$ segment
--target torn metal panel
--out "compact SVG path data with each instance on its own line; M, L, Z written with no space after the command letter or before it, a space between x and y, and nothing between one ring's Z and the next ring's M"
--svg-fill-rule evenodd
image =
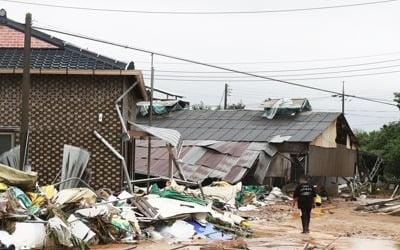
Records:
M212 150L207 150L202 156L199 160L197 160L195 164L200 165L207 166L213 169L220 163L225 156L224 154L219 153Z
M221 161L214 167L214 171L215 170L227 173L232 166L236 166L237 165L240 158L228 155L225 155Z
M290 160L290 154L288 153L279 153L272 159L267 172L265 175L269 177L283 177L287 179L291 178L290 177L290 172L292 164Z
M241 156L237 163L237 166L245 168L251 168L254 164L256 160L257 160L260 153L260 151L246 150Z
M273 158L274 157L272 157L263 151L261 152L260 152L258 160L256 166L254 174L254 179L255 183L260 185L263 184L264 180L266 176L271 162Z
M248 148L249 144L250 143L244 142L219 142L208 146L208 148L213 149L221 153L226 154L227 154L238 157L242 155L244 151Z
M9 150L0 155L0 164L3 164L16 169L19 169L20 159L20 147L19 145Z
M229 142L207 141L190 141L184 142L180 160L182 170L188 180L195 181L203 181L206 177L218 178L233 183L241 180L258 161L260 153L262 153L269 157L273 157L276 153L275 147L266 143ZM168 170L168 159L164 157L168 149L155 142L159 147L152 146L152 162L155 161L151 168L151 174L154 176L167 176ZM142 147L137 147L136 162L136 172L142 174L146 174L147 164L147 144ZM261 181L266 171L258 173ZM263 164L268 164L268 161L263 161ZM177 172L175 172L175 176L178 177ZM142 145L140 142L138 145Z
M69 145L64 145L63 158L61 173L61 181L64 181L70 178L76 177L81 179L84 174L87 165L90 157L90 153L89 152L78 147L73 146ZM78 187L79 183L78 181L72 181L68 182L60 184L60 189L65 189Z
M207 152L207 149L206 149L202 147L192 147L185 155L182 159L182 162L185 163L195 165L198 160Z
M147 126L134 123L131 123L132 125L140 130L147 132L149 134L161 139L162 140L168 143L173 146L176 150L176 155L179 156L179 153L181 149L183 141L182 140L181 135L177 130L169 129L154 127Z
M273 156L277 153L277 151L276 147L268 143L263 143L253 142L252 144L251 142L248 148L249 150L262 151L266 152L268 155Z
M229 183L235 184L236 183L242 180L246 173L247 173L248 169L246 168L235 166L236 167L232 167L230 171L223 179L225 181Z

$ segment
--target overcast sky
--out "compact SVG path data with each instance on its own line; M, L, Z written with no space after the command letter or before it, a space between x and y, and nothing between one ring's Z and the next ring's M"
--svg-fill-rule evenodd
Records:
M400 1L365 6L296 12L256 14L216 15L177 15L122 13L52 8L6 2L0 0L0 8L6 9L9 18L23 22L25 12L32 12L34 25L49 27L90 36L147 49L245 71L268 71L261 74L281 79L295 79L294 82L340 92L344 80L346 93L392 102L394 91L400 92L400 59L400 31ZM329 94L267 81L262 81L201 66L179 62L155 56L155 87L183 95L192 103L220 104L224 83L229 83L231 90L230 103L244 102L249 109L258 108L260 103L267 98L308 97L315 111L341 111L340 98L332 98ZM369 0L352 1L348 0L283 0L277 1L255 0L250 1L224 0L181 1L175 0L148 0L144 1L124 0L49 1L38 0L31 3L44 3L97 8L160 11L237 11L290 9L337 5L373 1ZM353 129L374 130L388 122L400 120L400 112L396 107L349 98L346 101L346 114ZM124 61L134 61L137 69L143 70L149 85L150 55L62 35L56 36L98 53ZM365 64L357 66L348 65Z

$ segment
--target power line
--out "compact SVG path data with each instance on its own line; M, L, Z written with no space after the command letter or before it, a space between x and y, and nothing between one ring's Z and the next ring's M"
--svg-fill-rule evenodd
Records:
M153 55L158 55L158 56L187 62L212 68L223 70L254 77L276 82L283 83L288 85L295 86L328 93L338 95L342 95L342 93L330 90L320 88L301 84L273 78L238 70L228 68L211 64L197 61L176 56L166 54L145 49L139 48L133 46L121 44L100 39L77 34L70 33L46 28L38 27L34 27L34 28L62 34L80 38L93 41L110 45L123 48L130 49ZM353 95L345 94L346 97L350 97L372 102L384 104L399 107L396 104L382 101L375 100L359 96Z
M354 72L367 71L381 69L393 68L400 67L400 65L387 65L389 66L374 67L358 69L347 70L337 71L329 71L323 72L307 73L295 74L273 75L267 75L270 77L284 77L305 76L310 76L321 75L334 74L345 73ZM166 77L176 77L181 78L190 77L201 78L216 79L220 78L227 79L244 78L248 78L248 76L220 76L211 75L213 76L197 75L188 75L168 74L157 74L157 76ZM251 72L247 71L247 72L252 73L254 72ZM157 72L159 72L158 69Z
M295 81L314 80L335 79L347 78L358 77L368 76L389 74L400 73L400 69L395 71L391 71L372 73L361 74L349 75L334 76L322 77L298 78L292 78L280 80L279 81L287 82L288 81ZM256 79L232 79L228 77L227 78L221 79L203 79L189 78L185 79L179 78L156 78L157 80L166 81L171 80L175 81L200 82L224 82L228 81L233 82L259 82L264 80ZM266 79L268 80L273 81L277 81L279 80L271 78L266 76L260 77L262 76L258 76L256 77ZM252 74L255 78L255 74L250 73L248 74Z
M347 57L326 58L316 59L291 60L281 61L266 61L244 62L211 62L213 63L223 65L232 65L236 64L240 65L253 64L275 64L296 63L318 62L331 61L339 61L357 59L376 57L377 57L400 54L400 51L397 51L393 52L389 52L377 54L366 55ZM156 64L161 64L182 65L186 65L189 63L179 62L156 62ZM145 61L135 61L138 63L149 63L151 62Z
M79 10L89 11L108 12L128 13L145 14L157 14L180 15L218 15L241 14L259 14L276 13L299 12L321 10L351 7L372 5L387 3L396 2L399 0L388 0L368 2L363 2L350 4L336 5L315 7L303 8L284 9L268 10L260 10L238 11L160 11L138 10L116 9L94 8L75 6L60 5L39 3L33 3L24 1L12 0L0 0L0 1L28 5L47 7L66 9Z
M344 68L361 66L377 64L381 64L383 63L400 61L400 59L396 57L396 59L377 61L355 64L340 65L325 67L301 68L295 69L273 70L252 71L248 71L246 72L253 73L265 73L286 72L308 71L327 69ZM174 73L191 74L195 74L199 73L204 74L227 74L231 72L217 71L187 71L177 70L179 71L173 70L159 70L158 68L157 72L168 73ZM380 66L382 67L374 68L370 68L373 69L378 69L385 66ZM360 70L360 69L355 69L355 71ZM392 66L386 66L388 67L394 67ZM400 65L396 65L394 66L398 66ZM149 70L145 70L143 71L147 71Z

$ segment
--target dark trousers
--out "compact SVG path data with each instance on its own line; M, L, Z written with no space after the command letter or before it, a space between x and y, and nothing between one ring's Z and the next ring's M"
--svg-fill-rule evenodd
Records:
M301 218L302 222L303 232L307 232L309 231L309 227L311 215L311 212L312 208L310 207L301 207Z

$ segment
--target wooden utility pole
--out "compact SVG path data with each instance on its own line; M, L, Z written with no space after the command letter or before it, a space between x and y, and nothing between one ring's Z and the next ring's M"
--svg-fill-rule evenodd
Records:
M31 35L32 15L27 12L25 20L25 26L24 49L24 61L23 76L21 90L21 105L20 144L20 170L24 170L25 165L27 161L28 155L28 146L27 139L28 141L29 121L29 109L30 83L30 72L31 50Z
M342 114L344 114L345 106L345 95L344 84L344 80L342 83Z
M228 91L228 84L225 84L224 97L224 110L227 110L227 105Z
M148 124L150 128L152 125L153 102L154 86L154 55L152 52L151 57L151 83L150 98L149 115L149 119ZM150 179L151 163L151 136L148 136L148 150L147 169L147 179ZM149 193L150 187L150 181L147 181L147 193Z

